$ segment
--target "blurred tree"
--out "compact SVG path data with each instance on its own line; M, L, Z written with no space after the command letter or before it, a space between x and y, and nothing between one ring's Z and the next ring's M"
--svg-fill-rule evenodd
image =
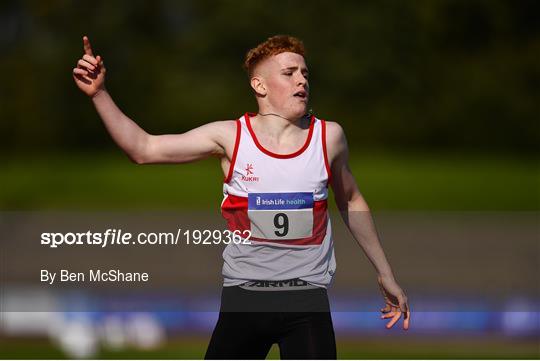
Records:
M286 33L301 37L306 43L311 76L313 110L321 117L337 120L346 127L351 146L418 149L473 150L537 154L540 136L538 99L540 92L540 1L441 0L399 1L345 1L338 4L319 1L306 3L283 1L262 2L248 1L97 1L86 3L57 0L53 1L3 2L0 6L0 64L4 70L0 92L0 129L5 138L1 145L4 152L19 152L23 150L86 149L112 147L90 103L72 84L71 69L82 52L81 39L83 34L89 35L97 52L104 57L108 70L107 86L124 111L151 133L181 132L211 120L232 118L257 108L241 66L245 51L271 35Z

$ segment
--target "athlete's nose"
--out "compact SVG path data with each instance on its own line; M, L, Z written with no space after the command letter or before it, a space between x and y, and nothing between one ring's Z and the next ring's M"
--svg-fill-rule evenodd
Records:
M301 86L307 90L308 86L308 82L306 77L302 74L300 74L297 78L297 86Z

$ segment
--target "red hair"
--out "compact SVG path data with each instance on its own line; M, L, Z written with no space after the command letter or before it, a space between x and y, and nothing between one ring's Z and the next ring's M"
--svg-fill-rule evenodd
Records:
M254 69L263 60L275 55L285 52L292 52L300 55L305 56L305 49L302 41L294 37L286 35L277 35L267 39L266 41L249 50L246 54L243 66L251 78Z

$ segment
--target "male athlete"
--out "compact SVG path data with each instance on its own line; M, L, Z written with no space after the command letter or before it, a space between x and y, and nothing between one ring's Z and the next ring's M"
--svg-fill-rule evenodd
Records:
M249 51L244 63L258 106L258 114L247 113L236 120L212 122L182 134L156 136L147 133L118 108L105 88L105 68L102 58L93 54L89 39L85 36L83 40L84 54L73 70L73 77L78 87L91 98L97 111L115 142L136 164L165 163L185 163L212 156L219 157L224 176L222 212L230 230L249 236L250 244L229 243L224 252L222 305L219 318L206 353L206 359L265 358L272 344L278 343L282 359L336 359L335 339L326 290L336 270L330 221L327 210L328 184L333 188L337 205L347 226L378 272L378 282L385 300L382 319L392 318L385 327L390 328L404 315L403 328L409 329L410 314L406 295L397 283L378 239L367 204L359 191L348 165L348 148L343 130L338 123L324 121L307 114L309 95L308 71L304 58L304 48L301 40L288 36L274 36Z

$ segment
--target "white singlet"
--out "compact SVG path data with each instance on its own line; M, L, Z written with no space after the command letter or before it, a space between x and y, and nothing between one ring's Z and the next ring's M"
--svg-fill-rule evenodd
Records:
M327 287L332 281L336 266L333 245L330 218L327 211L328 183L331 175L326 150L326 133L325 122L312 116L308 135L305 144L298 151L286 155L270 152L259 143L250 123L250 114L246 113L237 122L236 142L228 175L224 181L223 190L222 215L227 221L229 230L245 236L248 229L251 233L250 244L229 243L223 253L224 264L223 268L224 286L233 286L254 280L285 280L299 278L319 287Z

